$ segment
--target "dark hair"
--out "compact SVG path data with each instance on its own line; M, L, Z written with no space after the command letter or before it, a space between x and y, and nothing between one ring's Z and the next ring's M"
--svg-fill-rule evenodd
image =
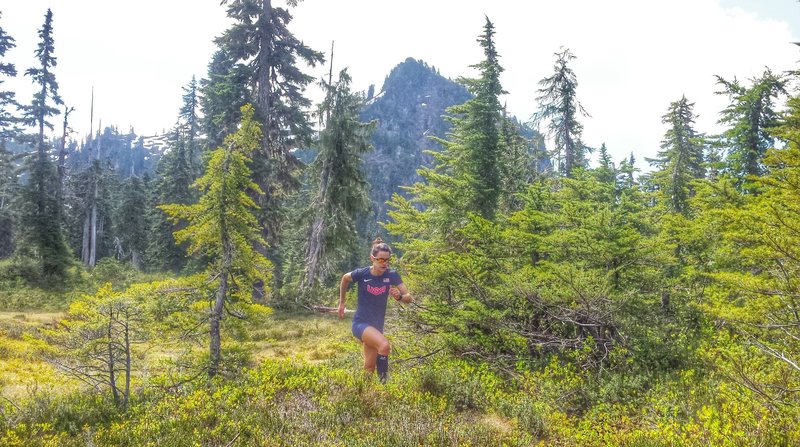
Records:
M391 248L388 244L384 243L380 236L377 236L375 240L372 243L371 255L376 256L380 252L387 252L391 254L392 252Z

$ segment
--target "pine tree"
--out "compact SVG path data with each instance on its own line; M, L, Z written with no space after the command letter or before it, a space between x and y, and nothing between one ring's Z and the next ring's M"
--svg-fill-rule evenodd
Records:
M501 163L505 148L501 146L501 126L504 122L499 97L505 93L500 83L499 77L503 70L499 63L499 57L494 42L494 26L487 16L483 34L477 40L483 50L485 59L472 67L479 71L480 77L475 79L463 78L458 79L475 96L462 105L453 107L447 112L463 117L458 120L453 133L453 139L461 143L465 151L463 160L466 164L465 169L469 176L473 193L471 207L487 219L493 218L497 209L499 196L501 191Z
M524 203L522 197L525 191L537 174L536 159L536 150L534 146L534 141L529 141L522 135L521 126L516 120L509 117L504 106L502 113L502 119L500 129L500 146L503 150L497 163L499 168L501 181L500 180L499 210L507 213L521 209Z
M636 160L632 151L628 159L623 159L620 163L618 178L618 182L627 187L632 188L636 185L636 181L634 177L634 173L640 171L635 166Z
M112 192L117 190L117 177L105 161L93 160L91 164L69 176L67 184L67 218L71 245L76 253L80 255L82 264L88 267L94 267L103 256L115 255L115 243L112 230ZM86 150L87 145L94 146L96 139L90 139L82 146L82 150Z
M605 143L602 143L599 152L599 166L595 171L599 180L602 182L616 183L616 178L617 172L606 147Z
M494 27L487 17L483 33L478 40L484 50L485 59L475 66L480 71L480 77L473 79L459 79L475 97L462 104L448 108L446 119L452 123L449 139L431 138L445 148L440 152L427 152L435 159L432 168L423 167L418 171L425 181L409 188L412 198L408 200L398 195L394 196L390 205L396 209L388 214L400 225L404 227L406 221L417 220L416 225L428 226L425 230L418 230L435 236L446 251L453 250L452 240L469 219L470 214L476 214L491 220L497 211L499 195L505 179L500 176L509 168L499 166L508 160L510 149L502 145L506 142L516 144L514 138L507 134L510 129L504 128L503 113L498 98L503 92L498 76L503 70L497 62L498 57L493 43ZM420 203L425 211L420 213L412 203ZM401 234L407 231L396 228ZM408 231L412 234L421 234L416 231Z
M27 69L24 75L32 77L32 82L39 87L39 91L35 93L31 105L24 107L26 124L38 128L38 135L36 139L36 145L39 159L43 160L46 156L46 148L44 136L45 127L52 130L54 125L48 121L49 117L58 115L59 109L50 105L51 100L55 105L62 105L63 103L58 93L58 85L52 70L57 64L57 60L54 55L54 46L52 22L52 13L48 8L43 26L38 33L41 40L35 53L40 66Z
M197 195L189 188L193 181L193 175L190 168L185 149L185 140L178 135L173 134L173 138L170 142L170 150L164 154L160 160L156 169L157 178L153 188L153 198L156 204L171 203L187 205L195 202ZM176 228L162 211L153 208L149 217L150 235L147 256L150 268L178 272L186 266L187 260L184 247L177 246L172 235L180 226Z
M142 211L148 208L146 193L142 180L136 176L132 176L123 183L120 189L113 220L115 237L119 246L118 250L125 258L130 260L134 268L141 269L144 255L147 248L149 235L146 214Z
M252 171L247 167L250 161L248 156L258 148L261 138L260 126L254 119L254 108L248 105L242 108L242 123L239 131L226 139L224 146L217 149L210 154L205 174L194 183L203 193L198 204L191 205L175 204L158 206L174 220L185 219L189 225L175 233L176 242L188 242L189 254L208 256L211 261L207 267L207 276L217 283L216 295L210 311L210 347L209 376L213 377L218 373L222 359L221 348L221 324L226 303L238 300L249 300L251 282L260 278L270 278L271 263L254 249L255 244L265 244L259 232L255 211L258 207L246 192L263 193L251 178Z
M195 174L197 170L196 166L199 162L199 141L200 117L198 116L199 102L197 82L194 75L189 84L183 88L184 94L182 98L183 102L179 112L178 124L175 131L180 133L185 141L186 147L186 155L190 171Z
M252 163L255 178L265 193L257 198L259 202L259 220L269 246L274 247L268 255L279 265L278 251L285 214L283 201L288 193L297 189L299 185L296 174L301 164L291 151L308 145L314 133L305 110L312 104L303 94L305 88L314 79L300 70L301 63L312 67L324 61L322 53L312 50L290 32L287 27L292 17L287 9L272 6L271 0L226 0L222 3L228 5L227 13L236 23L215 41L229 56L232 61L246 63L251 74L247 81L252 88L250 94L257 118L262 124L263 134L261 148L253 154ZM280 288L281 278L276 275L276 287Z
M247 66L237 62L226 50L220 49L213 55L212 60L208 65L208 79L201 79L200 84L201 95L200 102L202 114L201 122L209 147L214 148L221 145L225 136L234 132L240 120L240 108L248 102L250 96L247 84L249 80L250 72Z
M0 26L0 146L7 139L17 134L16 125L19 119L10 111L19 107L15 99L15 93L11 91L2 91L2 85L5 81L1 77L15 77L17 73L14 63L2 61L8 51L16 46L14 38L9 35ZM2 18L2 12L0 12L0 18Z
M703 136L694 130L694 124L695 116L693 112L694 103L690 103L684 95L680 100L671 103L668 111L662 118L662 123L667 124L669 127L665 135L657 158L646 160L657 169L653 174L653 182L660 192L666 205L671 212L686 214L689 209L689 198L692 194L691 181L705 177Z
M54 48L52 21L52 13L48 8L43 26L39 31L40 42L35 53L39 66L26 70L25 75L30 76L39 89L34 95L31 105L24 108L26 124L38 128L38 133L36 137L37 157L30 167L30 181L25 195L28 203L33 206L26 206L22 218L22 226L25 230L26 239L34 250L33 254L40 262L41 272L44 276L59 279L65 275L70 259L59 222L52 217L60 215L55 198L57 187L57 176L53 165L48 156L44 133L45 127L52 130L53 126L47 119L58 114L58 109L50 105L51 100L56 105L63 104L58 93L58 85L52 70L57 64L57 59L53 56Z
M767 69L761 77L752 80L752 85L748 88L740 84L736 79L730 82L717 75L717 81L724 89L717 94L726 94L732 102L722 113L718 123L729 126L720 137L728 148L727 169L733 177L737 179L737 185L744 191L751 193L756 192L752 185L752 178L763 175L765 171L762 159L767 149L774 145L774 139L769 133L769 128L777 124L777 113L773 103L782 94L786 94L786 80Z
M320 105L319 114L326 117L324 130L320 133L318 154L310 167L310 175L315 188L314 195L309 202L307 214L309 221L305 254L305 269L302 286L306 288L325 283L334 272L341 270L340 263L357 243L356 221L359 215L366 213L370 205L365 174L362 168L362 155L371 150L370 137L376 123L361 123L359 117L364 98L350 91L351 78L344 69L339 75L339 81L332 85L325 85L328 91L325 101Z
M548 136L554 138L554 154L558 164L559 171L562 175L570 177L575 168L586 167L587 162L586 153L591 151L581 140L583 126L578 120L580 115L590 117L577 99L577 77L568 64L576 58L568 48L559 53L555 53L556 61L554 68L554 74L541 80L538 84L543 87L537 91L541 94L536 98L540 105L538 110L533 117L533 122L537 124L548 120Z
M18 193L19 186L18 179L18 172L13 155L0 144L0 259L6 258L12 254L14 250L14 222L11 207L12 201Z
M798 324L797 299L800 293L800 235L797 230L800 205L800 97L794 96L788 100L786 110L778 115L777 125L769 130L773 136L787 142L783 148L767 150L761 161L765 175L752 179L759 194L736 195L742 205L723 210L723 236L715 245L714 259L726 261L714 275L715 283L721 289L708 296L713 299L706 305L717 319L730 324L728 330L744 343L732 349L722 345L714 355L721 354L720 366L750 390L757 399L778 409L791 408L797 401L800 379L800 328Z

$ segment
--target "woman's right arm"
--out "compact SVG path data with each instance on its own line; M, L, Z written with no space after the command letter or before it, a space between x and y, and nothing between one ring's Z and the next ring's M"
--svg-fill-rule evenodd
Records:
M346 293L348 289L349 285L352 280L351 273L348 272L342 276L340 284L338 312L339 319L344 319L345 307L345 303Z

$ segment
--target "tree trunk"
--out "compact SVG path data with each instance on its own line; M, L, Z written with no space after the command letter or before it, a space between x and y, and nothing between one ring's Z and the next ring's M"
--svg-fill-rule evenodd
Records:
M120 404L120 399L118 389L116 384L115 369L115 363L113 347L113 311L111 311L107 328L108 346L108 356L109 378L109 383L112 393L115 404Z
M305 289L312 287L315 281L321 274L319 271L322 258L324 254L324 245L323 241L324 231L324 216L318 215L312 224L309 239L308 248L306 254L306 268L305 277L302 284L302 288Z
M323 162L322 170L317 198L316 198L318 213L313 222L310 230L309 241L306 256L306 275L301 286L305 289L313 286L316 279L324 275L326 272L320 272L320 263L322 262L325 252L324 240L325 232L325 224L326 210L329 205L326 201L328 186L330 182L331 172L332 167Z
M137 250L135 249L131 249L131 262L135 270L141 270L141 263L140 256Z
M227 273L223 273L220 277L216 299L211 312L210 321L210 354L209 377L213 378L218 372L221 359L221 333L220 326L225 297L227 293L228 283L227 285L228 277Z
M84 265L89 265L89 239L91 220L91 214L90 209L87 208L85 215L83 230L81 260Z
M97 224L97 208L96 203L93 203L91 211L90 238L90 243L89 260L88 265L93 268L96 264L96 246ZM95 195L96 193L96 187L95 189Z
M227 232L223 221L222 230L223 254L222 267L216 299L210 317L210 354L209 377L214 377L218 372L221 359L221 322L228 286L228 277L230 273L232 265L232 249L228 240Z
M125 371L125 386L123 398L123 408L127 409L129 401L130 391L131 365L131 357L130 330L129 326L130 318L129 311L126 311L126 316L124 326L124 346L126 358Z
M228 286L228 278L232 269L233 255L233 248L229 239L225 217L226 213L225 200L226 195L224 189L225 182L223 181L223 190L220 195L220 241L222 249L222 262L218 289L216 299L210 315L210 353L209 376L211 379L218 373L221 360L221 322ZM226 174L229 172L229 157L226 157L223 169Z
M58 155L58 184L56 194L56 211L58 214L57 218L59 223L61 223L61 215L64 207L63 200L64 183L66 168L65 170L66 144L66 140L68 133L68 116L74 109L65 107L62 138Z

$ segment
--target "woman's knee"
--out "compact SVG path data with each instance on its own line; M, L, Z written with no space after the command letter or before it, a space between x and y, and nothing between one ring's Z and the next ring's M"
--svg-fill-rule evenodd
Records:
M391 350L391 348L390 344L387 339L384 338L379 344L377 347L378 353L378 354L383 355L389 355Z

